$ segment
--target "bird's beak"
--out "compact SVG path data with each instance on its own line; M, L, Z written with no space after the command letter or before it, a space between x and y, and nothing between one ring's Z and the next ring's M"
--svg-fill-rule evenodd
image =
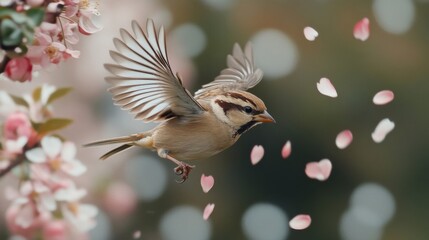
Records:
M274 118L266 111L265 111L262 113L254 116L254 120L258 122L268 123L272 122L274 123L276 122Z

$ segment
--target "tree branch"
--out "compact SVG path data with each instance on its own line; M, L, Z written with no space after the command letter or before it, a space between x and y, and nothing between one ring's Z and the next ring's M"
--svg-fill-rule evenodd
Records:
M0 178L1 178L9 172L14 168L24 162L26 159L23 153L22 155L20 155L13 161L11 163L8 167L2 170L0 170Z

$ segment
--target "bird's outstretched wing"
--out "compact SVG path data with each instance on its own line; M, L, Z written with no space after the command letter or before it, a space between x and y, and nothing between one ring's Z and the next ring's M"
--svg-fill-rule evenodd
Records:
M253 87L259 83L262 79L263 73L259 68L256 68L254 63L252 49L250 42L246 44L244 53L238 43L234 44L233 51L232 55L227 55L227 68L221 71L220 75L215 78L215 80L207 84L203 85L203 87L195 93L195 98L200 98L204 96L213 92L222 92L234 90L246 90Z
M121 39L115 38L113 41L117 51L110 51L110 55L117 64L105 64L105 68L114 75L105 79L114 86L108 90L113 94L114 103L123 109L135 114L135 118L149 122L156 122L175 117L191 117L199 114L205 111L203 108L184 87L179 77L174 75L169 64L166 47L165 32L162 26L157 34L153 20L147 20L146 34L135 20L132 23L132 28L134 35L123 29L120 30Z

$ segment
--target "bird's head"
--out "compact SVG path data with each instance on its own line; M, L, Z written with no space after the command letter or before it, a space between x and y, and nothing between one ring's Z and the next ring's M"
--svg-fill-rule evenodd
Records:
M275 122L274 118L267 112L267 108L262 100L256 96L248 92L242 91L231 91L213 98L211 102L212 108L214 113L218 119L232 127L236 131L235 135L239 135L245 132L254 126L261 123Z

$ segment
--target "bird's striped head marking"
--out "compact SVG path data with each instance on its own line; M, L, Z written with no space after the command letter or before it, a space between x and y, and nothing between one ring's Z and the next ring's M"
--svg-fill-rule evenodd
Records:
M274 119L268 114L267 109L263 101L256 96L248 92L242 91L231 91L213 98L211 103L213 112L217 116L219 120L233 127L235 136L240 135L259 123L266 122L274 122Z

